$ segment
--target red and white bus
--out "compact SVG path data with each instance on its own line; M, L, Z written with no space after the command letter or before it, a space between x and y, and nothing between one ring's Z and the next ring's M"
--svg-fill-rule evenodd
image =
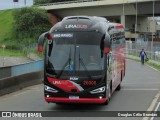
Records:
M45 53L44 78L44 95L46 102L61 103L89 103L108 104L112 94L116 90L121 90L121 82L125 75L125 66L126 62L125 53L125 43L124 30L123 25L116 23L112 23L108 22L105 18L101 17L81 16L69 16L71 17L66 17L51 28L49 32L43 33L39 38L38 45L38 49L41 53L43 50L43 46L45 46L44 55Z

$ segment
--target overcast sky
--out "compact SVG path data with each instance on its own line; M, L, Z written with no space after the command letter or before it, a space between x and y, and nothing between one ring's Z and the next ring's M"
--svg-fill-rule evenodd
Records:
M0 0L0 10L8 9L15 8L24 7L25 5L25 1L24 3L25 0L17 0L20 2L13 2L13 0ZM30 6L33 5L33 0L26 0L26 5L26 6Z

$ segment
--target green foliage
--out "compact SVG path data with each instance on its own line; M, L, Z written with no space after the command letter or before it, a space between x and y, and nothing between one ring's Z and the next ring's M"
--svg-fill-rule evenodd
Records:
M25 54L19 50L13 50L0 48L0 56L25 56Z
M55 2L57 0L34 0L34 4L42 4Z
M12 39L12 32L13 22L14 20L13 19L12 10L0 10L0 46L5 43L7 42L5 41Z
M42 9L35 8L31 7L33 8L25 8L5 10L1 10L0 13L0 56L4 56L2 55L9 56L23 56L28 54L31 50L35 48L36 50L37 46L33 43L37 43L38 38L41 33L48 31L51 27L51 25L48 19L47 13ZM6 46L4 53L3 50L1 47L4 43Z
M14 34L14 38L16 38L19 42L23 42L27 43L28 41L29 38L30 40L30 42L38 41L37 40L40 34L49 30L51 26L50 25L47 14L45 11L45 10L33 7L27 7L25 8L17 9L13 12L14 18Z

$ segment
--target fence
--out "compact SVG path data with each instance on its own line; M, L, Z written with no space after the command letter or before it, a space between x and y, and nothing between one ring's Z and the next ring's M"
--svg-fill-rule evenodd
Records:
M12 66L4 67L0 68L0 79L8 77L11 77L20 75L28 73L36 72L41 71L44 69L44 60L38 60L40 61L35 61L27 63L14 66Z
M152 60L160 62L160 41L154 41L153 43L153 47L151 51L151 41L144 41L139 39L139 40L133 42L131 41L126 41L127 54L129 55L133 55L139 57L139 54L142 48L146 51L147 55L147 57L151 60Z
M153 47L151 50L152 42L150 41L146 41L139 39L136 40L138 41L126 41L126 47L129 49L141 50L143 47L146 51L159 52L160 52L160 41L154 41L153 43Z
M153 60L158 61L160 62L160 52L155 52L145 51L147 55L148 58ZM132 55L139 57L140 50L131 49L127 49L127 54Z

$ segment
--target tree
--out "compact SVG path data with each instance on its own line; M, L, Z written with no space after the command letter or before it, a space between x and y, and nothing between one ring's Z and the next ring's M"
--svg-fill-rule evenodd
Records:
M40 34L49 30L51 26L47 16L47 14L45 10L34 7L24 7L26 8L17 9L13 12L15 24L14 22L14 27L13 31L14 29L15 38L17 38L19 40L23 40L27 38L34 38L36 41L38 38L38 37Z

